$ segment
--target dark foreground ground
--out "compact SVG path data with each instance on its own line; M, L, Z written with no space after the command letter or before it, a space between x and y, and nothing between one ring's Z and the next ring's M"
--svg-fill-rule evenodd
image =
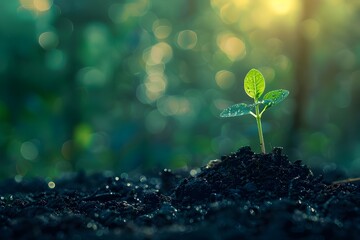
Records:
M320 176L315 175L299 161L291 163L278 147L268 154L255 154L246 146L237 152L210 163L194 176L178 174L165 170L155 176L141 176L133 180L125 174L118 176L110 176L106 174L96 174L88 176L80 173L74 176L57 180L55 188L49 188L48 183L41 180L28 180L17 183L12 180L0 182L0 239L170 239L356 239L360 239L360 187L352 184L335 184L325 183Z

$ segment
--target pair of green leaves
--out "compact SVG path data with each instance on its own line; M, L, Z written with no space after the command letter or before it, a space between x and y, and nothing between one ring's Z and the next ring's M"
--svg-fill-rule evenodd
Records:
M261 113L265 111L266 109L279 103L285 99L289 95L289 91L282 89L271 91L265 94L261 101L260 98L264 92L265 88L265 80L263 76L259 70L255 69L251 69L247 74L244 80L244 88L247 95L254 99L254 104L249 104L241 103L233 105L225 109L221 112L220 117L231 117L240 116L248 114L254 115L253 111L257 105L263 105L264 107Z

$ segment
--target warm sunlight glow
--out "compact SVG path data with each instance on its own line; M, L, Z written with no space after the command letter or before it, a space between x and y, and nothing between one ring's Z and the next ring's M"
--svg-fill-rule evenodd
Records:
M266 3L268 3L270 8L277 14L282 15L288 14L289 13L296 8L297 1L295 0L271 0Z
M247 7L249 3L249 0L233 0L231 1L234 5L235 6L240 9Z
M222 20L226 23L234 23L240 20L240 15L238 9L234 7L231 3L229 3L225 5L220 9L220 16Z
M218 36L217 42L219 47L227 56L230 60L235 61L243 58L246 54L246 48L244 42L240 39L230 34L222 34Z
M41 12L48 11L51 7L53 3L52 0L20 0L20 3L23 8L35 11Z
M248 5L250 1L248 0L211 0L211 5L214 7L220 8L225 5L229 4L236 8L241 9L248 6Z
M34 6L36 10L41 11L45 11L49 10L52 4L52 2L48 0L34 0Z
M297 0L270 0L256 1L256 2L248 0L212 0L211 3L212 7L217 11L220 17L223 22L229 24L233 24L237 23L241 26L253 27L268 28L274 24L272 24L277 18L275 17L290 17L285 21L291 23L296 19L297 15L301 2Z

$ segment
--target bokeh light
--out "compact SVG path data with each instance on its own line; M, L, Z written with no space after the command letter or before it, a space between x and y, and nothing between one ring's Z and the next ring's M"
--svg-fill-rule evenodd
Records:
M36 160L39 154L39 151L36 145L36 144L31 141L28 141L21 144L20 152L24 159L32 161Z
M48 52L46 55L46 64L49 69L54 70L61 70L65 68L67 59L65 54L63 51L55 49L50 50L52 51L48 51Z
M241 18L241 12L246 9L249 5L250 1L248 0L232 0L228 1L220 0L212 0L211 3L213 7L219 9L221 19L226 23L230 24L239 22Z
M55 188L56 184L55 186L55 182L51 181L49 182L48 183L48 187L51 189Z
M180 48L185 49L185 50L192 49L196 46L197 42L197 33L191 30L185 30L180 32L179 33L177 39L177 44L178 44Z
M149 0L135 0L131 1L126 1L126 3L114 3L110 6L108 10L108 14L111 20L115 23L121 23L126 21L132 18L142 16L148 11L149 5Z
M91 67L87 67L80 69L77 75L77 78L78 82L85 86L89 86L100 87L106 84L107 79L105 73L103 72L99 69Z
M218 45L220 48L227 56L230 60L235 61L244 58L246 55L246 50L245 43L240 39L229 33L223 33L218 36L217 41Z
M233 87L234 84L236 79L234 73L231 72L226 70L220 70L222 71L218 71L215 76L215 79L218 86L223 89L228 89L232 87Z
M160 19L155 21L154 21L152 30L153 30L155 36L159 39L164 39L168 38L172 31L172 27L170 22L168 20L164 19Z
M167 96L162 98L161 98L157 105L159 112L165 116L181 115L185 114L190 111L191 105L188 99L184 98L185 97L173 96Z
M20 3L23 8L36 11L42 12L47 11L52 7L53 3L53 1L51 0L20 0Z
M39 38L39 42L40 46L46 50L49 50L57 47L59 43L59 40L57 34L53 32L45 32L41 34L40 34Z

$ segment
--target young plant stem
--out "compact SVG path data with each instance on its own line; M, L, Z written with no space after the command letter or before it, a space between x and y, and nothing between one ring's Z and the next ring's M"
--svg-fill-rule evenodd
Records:
M259 105L256 105L255 110L255 115L257 116L255 116L257 124L258 131L259 135L260 145L262 153L266 153L264 141L262 128L261 119L261 114L259 110Z

